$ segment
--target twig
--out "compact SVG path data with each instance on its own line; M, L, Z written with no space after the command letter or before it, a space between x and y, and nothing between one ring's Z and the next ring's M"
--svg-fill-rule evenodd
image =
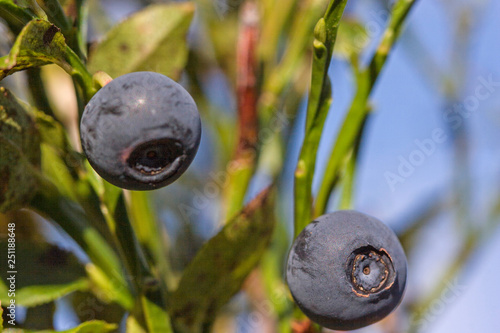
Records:
M231 171L228 175L224 196L225 198L224 220L228 220L241 209L247 189L256 166L257 158L257 136L258 129L257 106L258 93L257 80L257 70L256 51L259 33L259 16L257 5L254 1L247 0L242 7L240 29L237 48L237 94L239 138L233 159L229 162L231 166Z

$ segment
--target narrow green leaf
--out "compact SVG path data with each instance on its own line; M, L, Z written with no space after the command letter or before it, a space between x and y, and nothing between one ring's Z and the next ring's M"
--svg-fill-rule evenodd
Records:
M5 305L6 304L9 302L8 292L8 288L5 284L3 277L1 280L0 278L0 303Z
M146 247L151 256L156 256L160 254L162 248L160 239L158 237L159 230L157 224L157 218L154 212L154 209L150 202L150 193L146 191L130 191L130 203L128 206L132 223L138 239L141 244Z
M250 182L255 172L256 164L256 159L253 155L256 153L252 151L245 156L241 158L234 163L230 164L231 168L231 172L228 172L228 180L224 189L224 196L226 199L224 205L225 210L223 214L224 218L229 220L239 213L244 203L245 196Z
M136 318L132 316L128 316L127 320L126 321L126 333L147 333L141 326L137 321L137 319Z
M0 0L0 17L5 20L14 33L18 34L26 24L33 19L37 17L27 6L23 6L17 3L19 1L7 0Z
M95 320L90 320L92 321L87 321L74 328L65 331L45 330L37 331L21 329L6 329L2 332L7 333L103 333L114 332L118 329L118 325L114 324L107 323L103 321Z
M206 243L186 269L183 275L178 288L169 299L169 312L174 320L174 326L181 331L199 331L202 327L206 327L212 323L218 310L240 289L243 282L261 258L271 239L275 223L273 208L274 204L273 188L268 188L251 201L240 214L224 226L220 232Z
M134 305L134 301L133 299L126 289L125 283L119 280L112 278L100 268L90 262L85 267L89 278L91 282L90 288L95 296L102 301L106 303L116 302L126 310L131 311Z
M81 169L83 158L77 153L73 149L70 143L65 130L60 123L56 121L53 117L37 111L35 112L37 128L39 130L42 142L41 148L42 152L42 171L45 177L52 181L54 185L58 188L59 192L75 201L78 201L77 184L78 179L77 175Z
M263 17L262 30L260 38L259 53L264 62L270 63L275 61L276 50L279 46L279 40L285 30L290 19L292 17L297 4L297 0L293 0L291 1L265 1L261 2L264 14Z
M274 68L264 86L264 91L271 93L273 95L278 96L287 86L292 80L293 76L296 72L296 69L300 64L309 46L312 39L311 33L317 21L323 12L326 1L308 0L310 1L304 1L294 18L288 40L290 41L285 50L282 58L279 64Z
M116 324L112 324L101 321L93 320L92 321L88 321L83 323L77 327L74 328L63 332L64 333L104 333L111 332L115 331L118 327ZM45 332L42 331L38 333L48 333L50 332Z
M169 333L173 332L170 321L170 318L165 308L160 304L164 303L161 300L155 301L154 297L149 297L145 295L141 295L141 300L148 332L154 332ZM157 289L156 294L158 295L159 291Z
M53 184L57 186L59 192L73 200L77 201L75 190L76 181L71 174L70 171L56 150L52 147L44 143L41 145L42 151L42 169L44 176L51 180Z
M19 289L16 293L16 303L22 306L29 307L33 307L54 301L75 291L83 291L89 289L89 281L85 278L83 278L67 284L57 285L42 285L30 286Z
M63 33L67 38L72 28L72 25L70 21L66 16L60 3L58 0L37 0L38 5L40 6L47 15L48 19L53 23L63 30Z
M88 66L91 72L103 71L114 77L120 76L127 73L137 71L156 71L177 80L187 61L187 51L186 36L194 11L194 5L190 2L152 5L137 13L113 28L106 37L90 54Z

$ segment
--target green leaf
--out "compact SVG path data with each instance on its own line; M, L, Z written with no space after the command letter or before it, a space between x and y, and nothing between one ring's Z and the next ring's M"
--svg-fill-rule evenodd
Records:
M16 291L16 303L22 306L29 307L33 307L54 301L75 291L83 291L89 289L89 282L86 278L82 278L68 284L52 285L41 285L24 287Z
M63 69L77 81L84 91L85 97L88 100L92 97L96 90L93 84L92 78L79 58L66 43L64 38L59 28L47 21L42 19L34 19L27 24L18 35L15 42L8 55L4 56L0 58L0 80L11 74L21 70L51 64L56 64Z
M0 0L0 17L5 20L14 33L18 34L26 24L33 19L37 16L29 9L27 5L19 4L20 1L6 0Z
M82 37L84 33L80 30L86 30L86 26L83 26L81 20L85 18L82 15L82 3L76 3L73 1L66 3L64 1L54 0L37 0L38 4L46 15L46 19L54 24L61 29L61 32L64 36L68 45L81 59L85 59L85 51L86 47L83 43ZM66 15L65 10L66 9L67 14L73 16L72 19ZM66 8L63 8L63 3Z
M41 112L36 112L36 124L41 136L42 142L41 148L42 152L42 170L45 177L53 182L61 193L73 200L77 201L77 175L82 168L83 164L83 157L74 151L70 143L65 130L60 123L52 117Z
M0 281L0 295L6 295L8 293L8 289L3 280L2 278ZM5 301L5 299L4 298L0 298L0 302L1 300L3 304Z
M1 181L0 186L0 212L18 208L27 203L31 198L34 193L38 183L37 179L36 170L40 164L40 137L38 133L32 116L17 100L6 88L0 86L0 177Z
M72 30L72 25L70 21L66 16L61 5L60 1L56 0L37 0L38 5L40 6L47 15L48 19L55 24L60 28L63 29L63 33L67 38L69 34L68 33Z
M152 263L150 265L156 268L168 287L174 284L174 278L167 255L168 241L167 236L164 235L158 223L158 219L155 213L155 210L151 202L151 193L146 191L132 191L128 194L130 195L127 209L135 232L139 242L144 249L146 258Z
M0 57L0 80L13 73L28 68L42 66L48 64L57 64L68 72L71 72L71 66L66 60L66 48L65 40L59 29L54 25L42 19L35 19L26 25L18 36L8 56Z
M0 87L0 136L1 136L19 148L34 165L39 165L40 161L40 150L39 146L40 140L40 136L35 124L34 118L27 108L22 105L11 92L3 87Z
M95 296L105 303L115 302L120 305L125 309L129 311L133 309L134 301L130 294L126 292L124 283L121 283L115 279L111 278L97 266L89 262L85 267L90 280L92 284L90 287Z
M156 332L169 333L173 332L171 325L170 318L168 314L161 304L162 304L162 300L155 300L156 297L153 295L150 296L142 295L141 300L148 332ZM155 294L159 296L159 290L156 290Z
M65 130L60 123L56 121L53 117L46 114L42 112L35 112L35 118L37 125L39 131L43 142L44 142L56 149L66 152L72 149L70 144Z
M74 328L63 332L64 333L105 333L114 331L119 327L115 324L112 324L101 321L93 320L95 321L88 321L83 323L77 327ZM41 333L50 333L48 332L38 332Z
M186 269L182 277L178 288L169 299L169 311L174 321L176 329L183 331L198 331L203 327L212 323L218 310L240 289L243 282L261 258L267 247L272 236L275 224L273 208L274 204L273 188L268 188L262 192L244 208L241 213L223 227L221 231L204 245Z
M136 317L130 316L127 318L126 325L126 333L147 333L141 326L137 321Z
M137 13L113 28L102 42L90 53L88 67L91 72L104 71L114 78L130 72L139 71L155 71L177 80L187 61L187 51L186 36L194 11L193 3L185 2L183 3L176 3L152 5Z
M76 181L71 174L70 171L64 161L58 153L54 148L48 145L43 143L41 146L42 150L42 170L45 177L50 180L53 184L57 186L58 190L64 195L76 201L77 199L75 192L75 185Z
M71 145L66 132L62 125L52 117L41 112L36 112L36 123L42 138L42 169L44 177L52 182L57 188L60 193L69 198L80 203L89 217L89 221L91 225L101 232L104 237L109 237L109 230L106 229L106 224L101 209L101 204L97 192L94 190L92 182L97 176L94 177L95 172L92 168L89 173L85 173L84 163L88 164L83 155L74 151Z
M112 324L102 321L94 320L90 320L92 321L87 321L74 328L68 330L62 331L46 330L36 331L20 329L7 329L2 332L7 333L106 333L116 331L118 327L116 324Z

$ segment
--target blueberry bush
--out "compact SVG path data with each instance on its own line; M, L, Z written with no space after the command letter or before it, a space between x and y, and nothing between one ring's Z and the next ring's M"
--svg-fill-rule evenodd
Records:
M0 298L2 315L0 331L11 332L321 332L323 326L344 331L377 323L381 332L417 332L424 329L423 320L446 287L447 278L458 276L498 221L499 207L492 208L485 224L467 229L456 255L444 265L444 276L426 293L411 298L398 308L406 285L406 258L418 252L417 237L440 212L451 209L446 200L430 200L407 220L396 235L375 218L353 211L359 157L374 108L371 98L418 0L375 1L372 5L386 14L376 37L347 0L200 0L192 1L0 0ZM345 79L331 73L332 58L348 67L353 93L337 132L325 125L332 108L336 81ZM332 147L318 168L320 140L332 140ZM463 197L456 195L451 205L465 221ZM8 249L15 248L15 261L7 261ZM459 90L450 83L449 94ZM462 142L458 131L453 142Z

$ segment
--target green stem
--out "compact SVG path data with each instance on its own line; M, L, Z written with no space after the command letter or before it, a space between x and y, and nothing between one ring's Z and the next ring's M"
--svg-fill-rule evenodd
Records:
M353 147L357 138L361 136L363 128L363 124L368 114L369 110L367 106L370 95L382 69L386 62L390 52L394 45L402 30L403 24L409 12L417 0L399 0L394 6L388 26L385 31L381 41L367 68L360 71L357 75L357 90L351 106L338 135L337 140L330 156L318 193L315 206L315 215L322 215L326 210L329 198L334 188L338 182L341 170L344 165L347 156Z
M335 0L330 3L324 17L319 20L314 30L315 38L313 45L313 60L311 82L307 111L305 135L297 166L295 173L295 181L294 192L295 202L294 206L295 212L295 236L297 236L310 221L312 217L312 185L315 168L317 152L323 129L324 124L332 101L330 81L328 77L328 71L339 25L347 0Z
M353 209L353 196L355 179L357 155L355 152L349 154L348 162L345 168L345 174L343 177L343 184L342 195L340 200L339 209Z
M381 41L374 55L373 56L369 66L371 74L371 78L372 85L375 84L377 78L386 62L387 59L395 43L399 37L402 31L403 25L410 11L418 0L399 0L393 7L389 24L384 33Z

